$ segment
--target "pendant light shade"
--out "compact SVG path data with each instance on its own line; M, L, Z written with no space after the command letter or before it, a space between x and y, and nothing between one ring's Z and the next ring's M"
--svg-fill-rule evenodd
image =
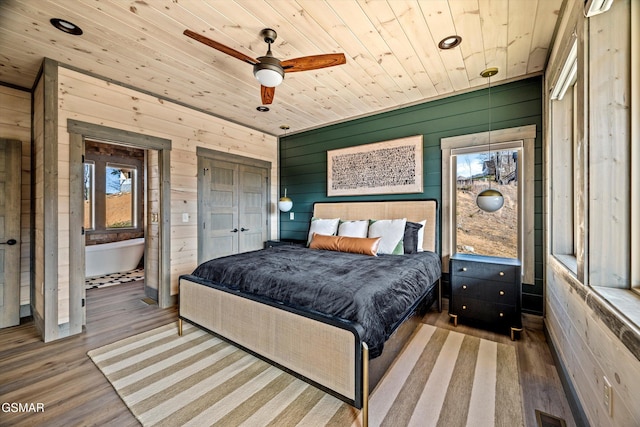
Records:
M484 211L489 212L494 212L500 209L504 204L504 199L502 194L498 191L494 189L489 188L489 189L484 190L478 194L476 201L477 206Z
M504 198L501 192L491 188L491 183L489 183L489 188L481 191L476 198L476 203L479 208L484 211L490 213L497 211L504 205ZM489 143L489 163L491 160L491 94L491 85L490 78L498 73L498 68L492 67L494 68L488 68L480 73L481 76L489 79L489 135L488 139Z
M287 190L285 188L285 193L284 197L281 197L278 202L278 209L282 212L289 212L292 208L293 204L292 200L288 197L286 195Z

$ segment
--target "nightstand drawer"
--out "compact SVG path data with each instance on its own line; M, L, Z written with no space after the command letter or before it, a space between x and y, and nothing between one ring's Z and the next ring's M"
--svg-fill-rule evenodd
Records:
M460 317L473 319L487 323L492 323L511 322L514 317L517 313L513 306L508 304L488 303L484 301L471 298L461 298L456 300L454 309Z
M506 304L515 304L518 293L513 283L509 283L496 281L491 281L464 276L462 277L455 277L452 281L452 290L457 296L464 297L473 298L484 301Z
M498 264L473 262L469 261L452 261L453 270L456 276L482 278L487 280L502 281L513 283L516 279L516 274L519 274L519 267Z

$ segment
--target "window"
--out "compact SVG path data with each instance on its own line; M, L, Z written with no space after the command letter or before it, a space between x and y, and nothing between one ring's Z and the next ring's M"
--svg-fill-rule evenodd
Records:
M468 237L458 231L459 226L464 229L464 223L459 222L457 204L463 201L458 199L458 176L470 175L464 172L466 167L472 169L474 161L481 161L483 170L486 162L489 170L494 163L504 162L509 164L509 168L498 174L506 185L511 185L514 195L511 201L515 204L513 213L517 226L509 233L511 242L515 241L515 256L522 262L523 284L535 284L534 203L534 169L536 125L529 125L510 129L491 131L491 160L489 156L489 132L485 132L441 139L443 180L442 185L442 243L443 271L448 272L449 257L459 251L463 251ZM499 211L493 214L481 213L489 217L489 224L502 228L503 224L496 214L500 215ZM460 190L464 191L465 184L463 179L460 183ZM473 247L475 254L486 249ZM502 256L494 251L495 256ZM476 235L483 233L479 230Z
M84 189L83 193L84 203L84 230L90 230L94 229L95 219L95 205L94 201L95 195L95 164L92 162L86 162L84 165Z
M453 150L456 182L455 202L456 222L455 232L456 252L512 258L519 258L518 243L519 192L518 185L518 160L520 148L494 151L475 151L463 153L467 150ZM489 187L502 192L504 199L504 206L495 213L484 212L476 206L476 198L479 193Z
M129 238L140 236L144 233L144 150L93 141L85 141L84 181L84 227L88 239L97 242L110 241L114 239Z
M553 184L551 191L551 251L554 256L575 274L578 274L578 255L577 243L580 239L578 226L581 213L576 194L583 178L578 160L580 156L580 147L577 139L579 122L577 103L578 103L578 91L575 86L577 79L577 44L575 40L570 49L565 63L551 92L551 136L552 140L550 158L551 163L550 174L550 179Z
M120 165L107 164L105 176L105 224L106 228L129 228L136 227L136 210L137 212L136 181L137 171L135 167Z

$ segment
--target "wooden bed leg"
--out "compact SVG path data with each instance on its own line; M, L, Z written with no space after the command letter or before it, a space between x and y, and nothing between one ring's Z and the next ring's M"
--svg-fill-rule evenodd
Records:
M182 320L180 317L178 320L178 332L179 336L182 336L183 332L183 327Z
M442 311L442 282L441 278L439 279L438 280L438 312L441 313Z
M368 416L369 382L369 352L368 345L363 342L362 345L362 355L363 359L362 364L363 369L362 396L363 401L361 413L362 413L362 427L368 427Z

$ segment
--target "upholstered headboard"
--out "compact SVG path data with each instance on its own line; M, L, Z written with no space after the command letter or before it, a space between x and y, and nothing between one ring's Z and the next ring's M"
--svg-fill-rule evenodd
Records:
M346 202L319 202L314 204L313 216L319 218L339 218L343 220L382 219L392 219L405 218L409 221L418 222L427 219L424 231L423 249L434 252L439 253L438 234L439 230L438 219L438 209L437 200L428 200L404 201Z

